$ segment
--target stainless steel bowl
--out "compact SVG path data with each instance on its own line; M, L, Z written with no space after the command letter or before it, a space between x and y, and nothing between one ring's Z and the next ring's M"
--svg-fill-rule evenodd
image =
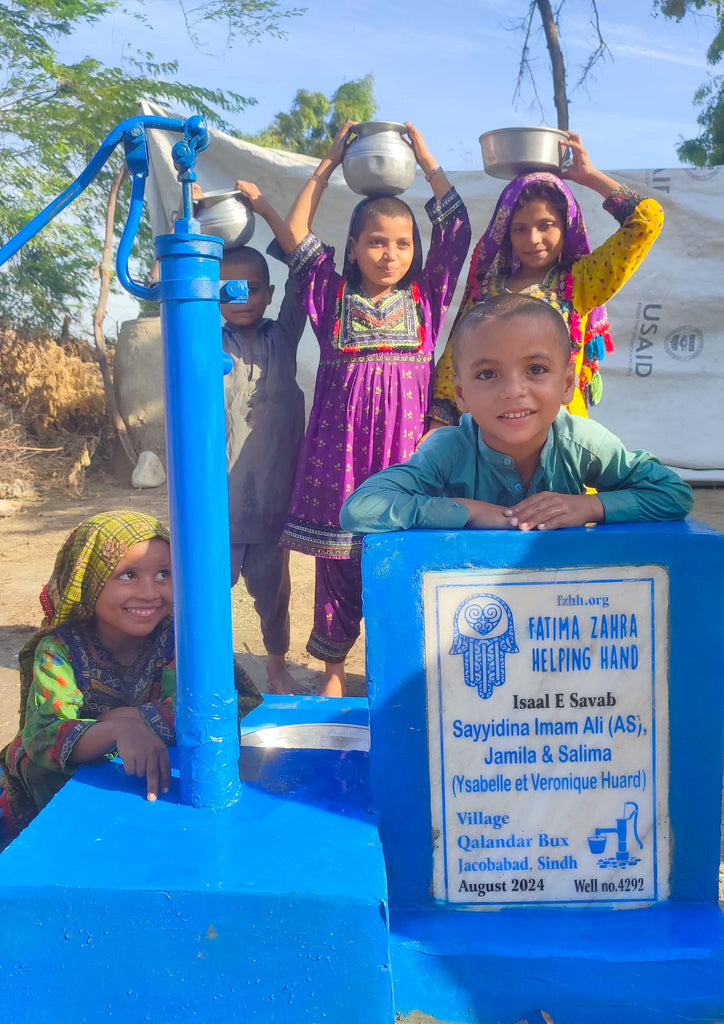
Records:
M369 726L343 723L309 722L290 725L264 727L241 735L241 747L296 749L359 750L369 751Z
M484 169L489 176L510 180L522 174L534 171L546 171L557 174L571 166L566 150L558 145L560 141L567 141L569 137L565 131L544 127L515 127L484 132L480 138Z
M250 206L239 191L219 190L205 193L203 197L194 201L194 214L201 224L201 233L221 237L227 250L245 245L253 236L255 225L254 215Z

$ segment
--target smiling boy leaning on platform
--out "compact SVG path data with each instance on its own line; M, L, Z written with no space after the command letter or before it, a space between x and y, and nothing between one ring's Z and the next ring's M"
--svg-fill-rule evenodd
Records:
M436 429L408 461L371 476L346 500L339 517L343 529L360 534L416 528L451 529L459 528L545 530L588 524L684 519L694 504L690 486L647 451L628 451L614 434L594 421L571 415L560 407L570 401L574 386L574 367L570 360L570 342L564 321L555 309L538 299L519 294L507 294L474 307L457 323L452 340L456 399L463 414L459 426Z

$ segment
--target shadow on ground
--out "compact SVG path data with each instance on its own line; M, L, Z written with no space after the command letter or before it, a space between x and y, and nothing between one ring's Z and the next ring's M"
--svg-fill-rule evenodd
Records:
M8 669L18 669L18 653L35 631L37 627L27 624L7 625L0 626L0 667Z

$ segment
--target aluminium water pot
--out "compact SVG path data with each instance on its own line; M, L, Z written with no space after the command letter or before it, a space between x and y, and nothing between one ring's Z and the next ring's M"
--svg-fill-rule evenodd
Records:
M245 245L253 235L255 226L254 215L252 209L239 191L218 190L205 193L203 197L194 200L194 214L201 224L202 233L222 238L226 251Z
M353 126L347 135L345 152L342 163L344 177L351 190L364 196L398 195L408 189L415 177L416 161L411 145L402 137L406 126L396 122L375 121L360 123Z

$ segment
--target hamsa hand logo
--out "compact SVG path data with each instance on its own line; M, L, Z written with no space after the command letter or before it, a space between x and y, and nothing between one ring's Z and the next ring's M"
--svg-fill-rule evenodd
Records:
M505 681L505 655L519 653L515 640L513 616L510 608L505 601L491 594L479 594L465 600L457 607L453 622L453 642L449 653L462 656L465 685L476 688L480 697L486 699L492 695L494 687L503 685Z

